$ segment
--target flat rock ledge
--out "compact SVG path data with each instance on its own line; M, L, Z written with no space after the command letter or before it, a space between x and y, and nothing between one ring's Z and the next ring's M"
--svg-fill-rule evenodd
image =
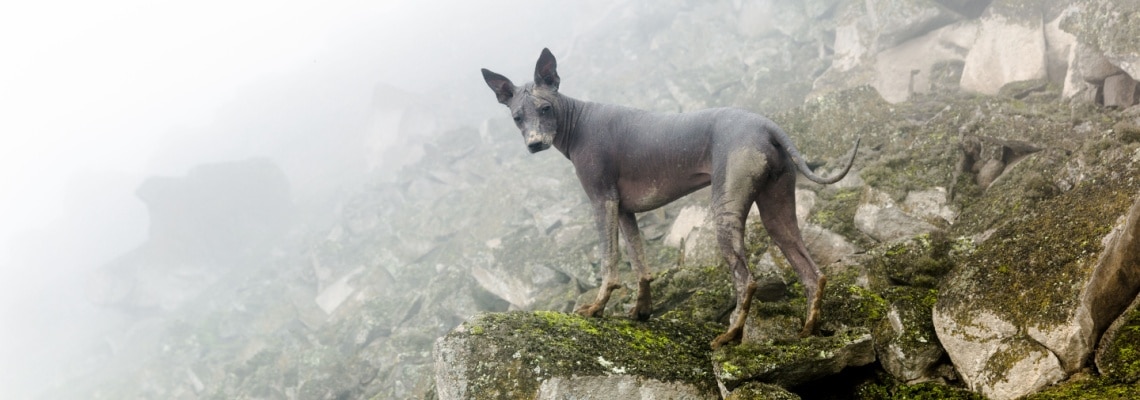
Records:
M533 312L490 313L477 316L436 342L434 352L437 396L441 399L501 399L629 398L652 399L719 399L709 356L709 343L724 328L714 324L702 324L663 319L637 322L622 318L584 318L574 314L541 311Z

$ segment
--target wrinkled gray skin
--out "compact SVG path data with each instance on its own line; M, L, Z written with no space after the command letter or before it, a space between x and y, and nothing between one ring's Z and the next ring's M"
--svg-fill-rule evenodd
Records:
M616 266L620 260L617 232L622 231L639 278L637 299L630 316L644 321L651 313L650 283L653 279L644 257L644 245L634 213L652 210L711 184L713 208L719 249L732 270L737 306L728 330L713 341L713 347L741 340L744 322L756 287L744 255L744 229L748 212L755 201L766 230L798 273L810 305L801 335L812 335L818 322L821 296L826 280L806 250L796 221L794 188L797 170L813 181L826 185L842 179L850 168L858 148L858 140L845 169L833 178L820 178L809 169L788 136L771 120L741 109L721 108L685 113L658 113L619 106L582 101L560 94L555 57L544 48L537 63L533 82L519 87L502 75L483 69L483 76L501 103L507 106L531 153L554 146L572 162L581 183L593 206L603 259L603 283L595 301L576 310L584 316L600 316L613 290L620 287Z

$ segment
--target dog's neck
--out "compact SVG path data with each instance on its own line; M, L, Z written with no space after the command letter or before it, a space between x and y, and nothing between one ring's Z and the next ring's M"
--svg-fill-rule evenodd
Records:
M592 103L583 101L559 94L558 117L558 128L553 141L553 146L569 159L576 146L578 137L583 127L585 119L585 115L589 113Z

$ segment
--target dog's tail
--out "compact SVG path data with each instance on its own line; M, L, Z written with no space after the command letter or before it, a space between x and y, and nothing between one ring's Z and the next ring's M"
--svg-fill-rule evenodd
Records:
M781 146L785 148L789 156L791 156L793 161L800 172L811 181L821 184L832 184L844 178L851 168L857 153L862 138L857 138L848 161L843 170L839 173L829 178L825 178L815 174L807 165L802 156L789 137L784 131L774 124L771 125L774 136Z

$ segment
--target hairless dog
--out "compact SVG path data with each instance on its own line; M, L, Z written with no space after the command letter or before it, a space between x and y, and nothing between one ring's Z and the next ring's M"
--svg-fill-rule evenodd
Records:
M651 311L650 283L653 278L644 258L644 245L634 213L652 210L704 187L712 185L712 208L719 248L732 272L737 304L728 330L711 342L714 348L740 339L756 286L744 255L744 228L749 209L756 202L766 230L796 271L804 287L809 306L801 336L812 335L819 320L821 299L826 279L807 252L797 224L794 189L797 171L816 183L827 184L841 180L850 169L858 149L857 139L844 171L827 179L814 174L784 131L765 117L741 109L719 108L683 113L661 113L579 100L560 94L555 57L544 48L536 64L533 83L517 86L504 76L483 68L482 73L500 103L507 106L531 154L554 146L573 163L578 177L594 209L596 225L601 237L603 280L595 302L581 306L576 312L586 316L600 316L613 290L621 287L616 266L620 260L617 232L622 232L639 279L637 300L629 315L640 320L648 319Z

